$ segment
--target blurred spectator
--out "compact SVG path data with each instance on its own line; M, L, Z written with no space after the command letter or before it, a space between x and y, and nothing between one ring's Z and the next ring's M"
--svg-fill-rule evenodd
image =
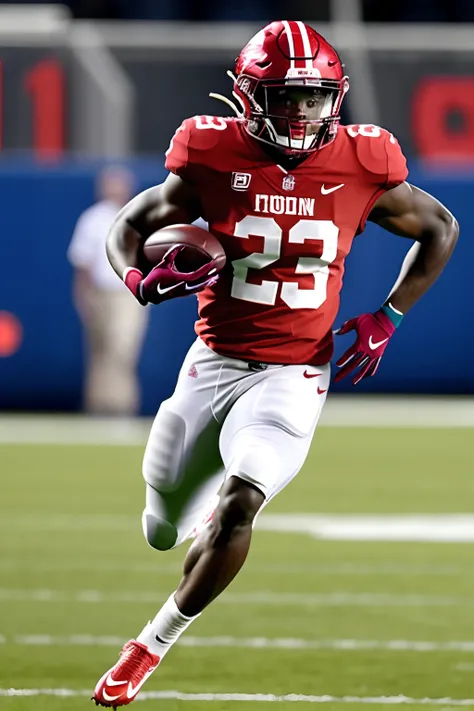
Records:
M8 4L63 4L69 6L75 17L98 19L186 20L212 21L257 21L263 23L279 17L300 18L309 22L328 21L330 0L293 0L289 13L287 4L280 0L239 0L234 3L226 3L221 0L210 0L200 3L195 0L126 0L45 0L9 0ZM375 0L362 0L365 20L371 22L395 21L400 22L410 21L433 22L474 22L474 0L398 0L392 3Z
M68 251L68 258L75 270L73 288L74 302L84 330L86 353L86 366L84 400L84 409L91 414L131 415L137 412L139 404L139 389L136 371L148 318L148 310L139 305L112 269L106 256L105 241L110 227L117 213L129 200L133 194L134 182L132 174L124 168L112 165L100 173L97 182L98 201L79 217Z
M378 0L363 0L364 14L364 19L368 21L381 22L389 21L404 22L416 21L421 22L474 22L474 0L399 0L395 3L382 3Z
M215 21L231 21L235 20L248 21L267 21L274 13L277 0L241 0L231 4L216 0L208 0L204 3L199 3L194 0L150 0L135 0L132 4L127 0L118 0L123 18L131 19L180 20Z
M63 4L68 6L75 17L81 18L104 19L180 20L215 21L252 21L264 23L281 16L299 17L316 21L327 21L329 0L318 0L317 4L310 0L293 0L290 14L284 0L239 0L233 3L227 3L220 0L210 0L200 3L195 0L132 0L73 0L51 0L52 4ZM37 3L41 4L43 0L13 0L13 4Z

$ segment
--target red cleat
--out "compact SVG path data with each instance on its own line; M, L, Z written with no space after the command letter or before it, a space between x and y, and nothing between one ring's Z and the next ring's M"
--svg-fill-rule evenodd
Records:
M117 663L103 675L95 687L92 699L99 705L114 708L132 703L144 683L157 667L160 661L160 657L150 652L146 645L131 639L123 648Z

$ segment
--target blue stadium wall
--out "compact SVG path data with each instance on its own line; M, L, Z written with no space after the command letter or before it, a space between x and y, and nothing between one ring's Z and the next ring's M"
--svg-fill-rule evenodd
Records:
M24 338L20 349L11 357L0 357L0 410L80 410L83 366L81 330L71 299L72 270L66 259L66 251L77 216L93 202L93 177L98 165L90 162L70 162L57 165L36 165L29 162L3 162L0 166L0 265L0 310L14 313L23 324ZM356 391L367 393L415 393L460 394L474 393L474 371L470 362L474 348L472 301L467 288L473 276L474 246L474 173L424 172L420 166L411 170L410 180L437 197L453 211L461 224L461 238L450 264L436 285L412 311L394 337L376 377L361 384ZM140 364L143 414L153 413L161 401L171 393L182 358L194 338L195 298L173 301L153 310L147 337ZM346 318L379 307L395 278L409 243L370 224L365 233L357 238L348 260L338 325ZM138 190L160 182L164 176L162 163L141 161L131 164L138 177ZM336 343L336 358L351 341L347 335ZM349 381L332 386L334 392L350 391L352 387Z

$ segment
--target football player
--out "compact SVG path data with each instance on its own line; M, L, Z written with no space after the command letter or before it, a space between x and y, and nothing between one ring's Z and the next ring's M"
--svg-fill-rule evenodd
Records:
M142 304L199 290L198 338L184 360L173 396L160 406L144 453L143 472L147 490L142 530L150 546L165 551L195 537L185 559L183 576L177 589L137 637L126 644L117 663L100 678L93 697L97 704L116 707L130 703L180 635L232 581L246 560L256 515L301 470L329 389L334 322L337 314L345 260L355 236L364 230L367 218L399 236L415 240L387 301L372 313L365 313L345 323L338 333L354 332L355 342L340 360L336 380L352 372L354 384L375 373L391 338L409 309L436 280L449 259L458 237L458 224L448 210L435 199L407 182L406 162L395 136L376 125L340 125L340 107L349 85L337 52L313 29L298 21L274 21L251 39L237 59L233 92L237 117L199 116L185 120L173 137L165 161L170 173L164 183L137 196L119 213L108 239L108 256L113 267ZM202 216L225 250L228 263L217 279L212 261L198 276L191 272L187 291L174 270L175 250L145 277L137 267L140 248L147 236L170 224L192 222Z

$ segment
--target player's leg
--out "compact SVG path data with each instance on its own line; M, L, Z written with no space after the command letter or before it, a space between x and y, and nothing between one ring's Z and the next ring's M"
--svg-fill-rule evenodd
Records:
M208 510L210 499L215 496L224 479L224 469L219 450L220 425L215 416L214 399L216 388L216 356L197 342L190 350L181 370L175 392L172 397L161 405L150 434L144 457L143 472L147 485L146 507L143 516L143 531L150 545L159 550L169 549L186 539ZM156 635L161 632L166 639L166 626L172 609L171 634L176 628L183 629L192 622L174 609L172 596L153 621L147 625L137 640L131 640L124 648L118 662L104 674L96 686L93 697L96 703L106 706L118 706L130 703L146 679L167 651L167 644L156 641ZM150 635L154 646L146 644Z
M244 563L249 550L252 531L252 523L254 518L264 501L264 494L255 486L236 476L232 476L225 483L221 491L219 503L212 520L209 525L196 540L186 556L182 579L174 597L178 609L188 617L196 616L232 582Z
M143 459L143 474L146 484L146 505L142 518L143 532L149 544L157 550L166 550L178 545L188 538L196 525L203 519L224 478L224 468L219 449L219 438L221 425L215 417L214 400L216 385L216 361L217 357L201 343L196 342L188 354L181 369L176 388L172 397L162 403L152 426Z
M249 549L253 522L259 509L296 474L304 461L325 398L306 385L302 386L303 368L290 366L262 375L255 384L238 398L226 418L221 432L220 446L227 472L227 480L221 492L220 502L207 530L203 531L191 548L186 558L183 578L175 594L171 595L151 623L144 628L137 641L124 648L123 659L110 672L122 673L130 655L137 670L136 683L115 697L114 705L121 705L134 698L143 684L173 644L204 608L228 586L243 565ZM329 379L329 367L321 369L321 384L326 389ZM96 688L104 686L105 674ZM248 387L248 382L242 382L242 389Z
M220 425L211 417L200 416L196 406L191 403L187 406L171 400L162 404L152 427L143 462L143 473L146 483L146 504L142 517L143 531L148 544L157 550L163 551L177 546L190 537L194 528L204 517L209 506L223 482L224 470L218 447Z
M184 575L174 598L178 609L184 614L190 616L198 614L229 585L244 563L250 546L253 522L260 509L298 473L307 455L316 425L324 404L330 375L328 366L319 369L318 387L303 377L303 369L298 365L271 371L256 385L242 395L233 406L224 423L220 438L221 451L226 470L226 482L221 492L220 503L210 524L191 548L185 561Z

